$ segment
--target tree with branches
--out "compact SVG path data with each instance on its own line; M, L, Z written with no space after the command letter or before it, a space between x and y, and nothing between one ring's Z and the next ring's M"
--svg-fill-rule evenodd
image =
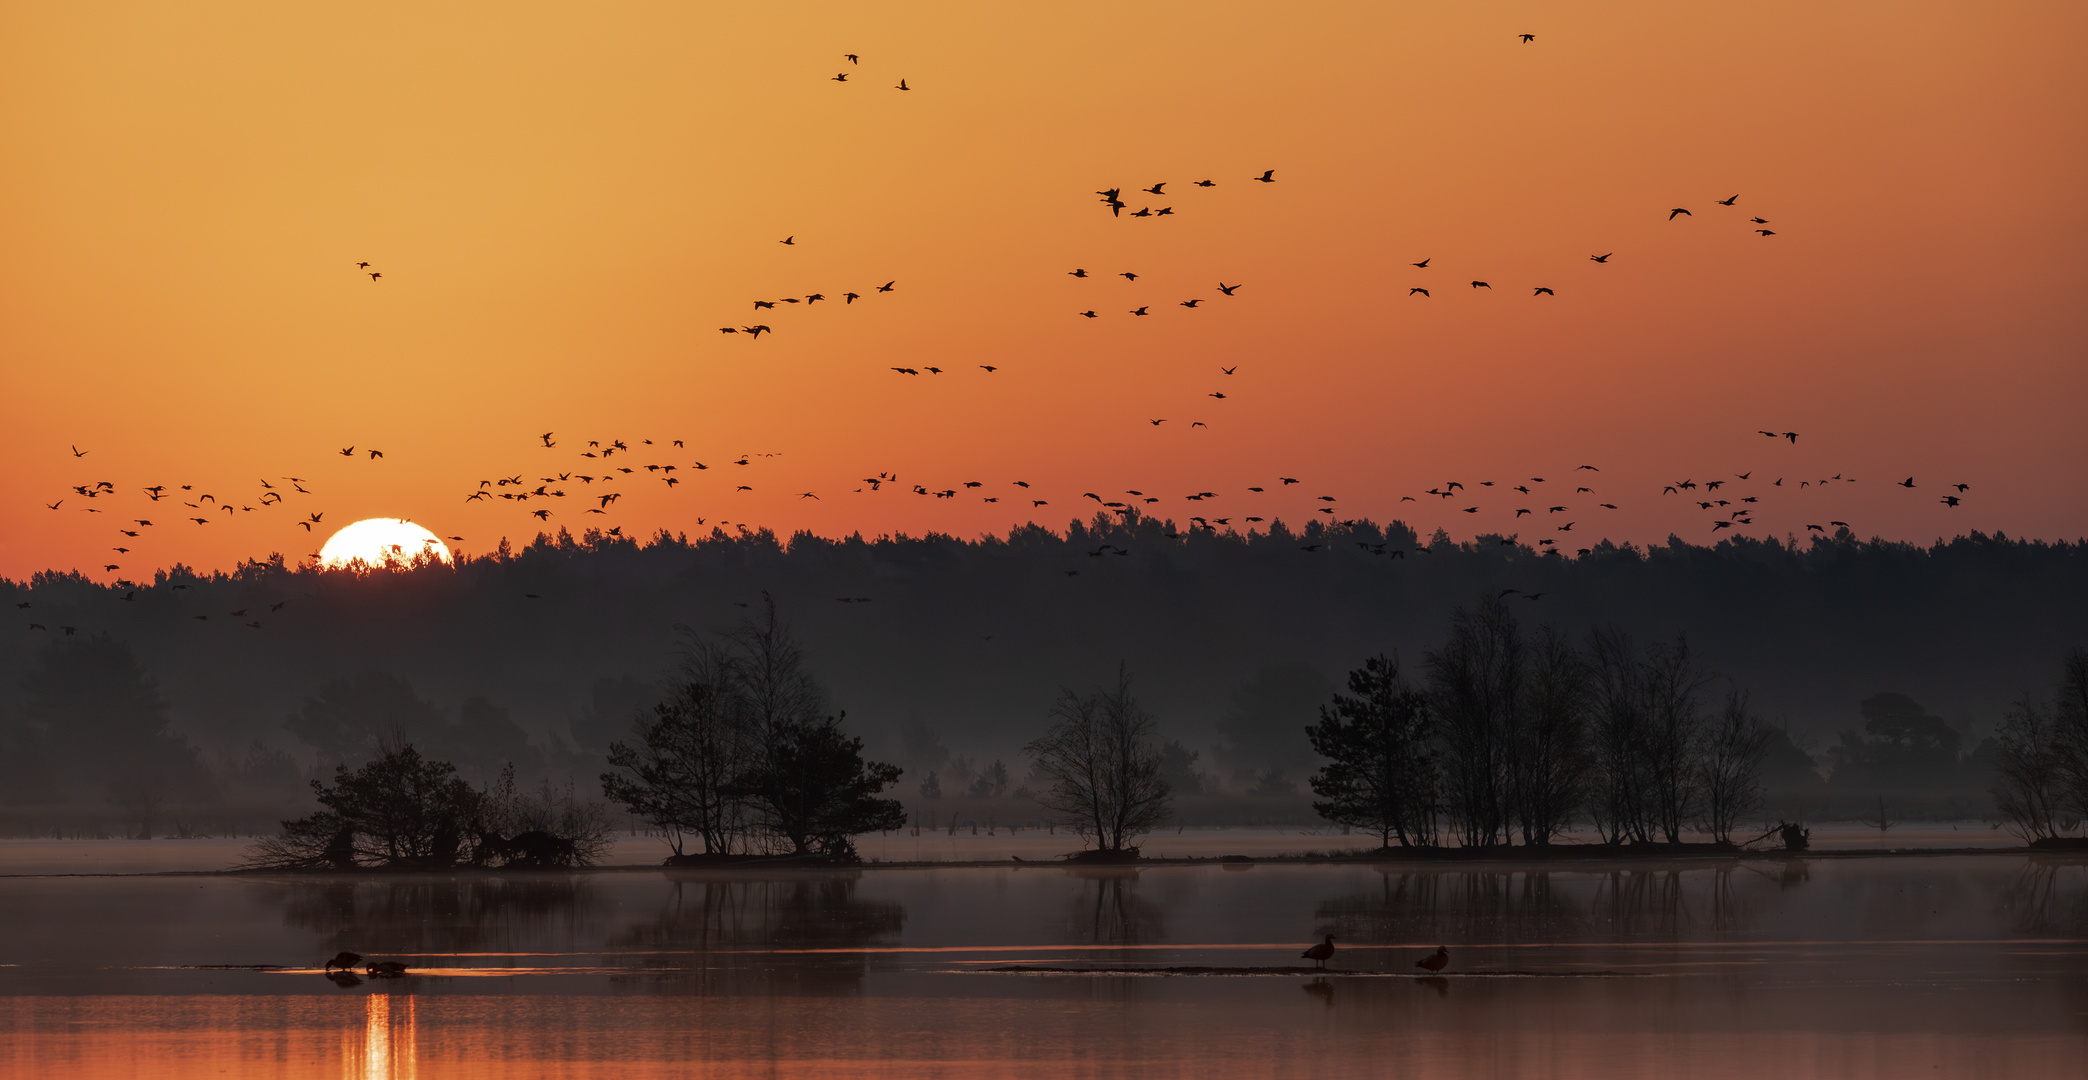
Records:
M1310 778L1315 812L1329 821L1378 834L1381 848L1390 848L1395 838L1401 847L1432 846L1436 841L1438 766L1432 744L1433 728L1428 696L1405 682L1394 659L1381 654L1348 675L1349 696L1336 695L1331 705L1321 706L1319 723L1305 729L1315 751L1328 761Z
M1082 693L1066 688L1050 711L1053 721L1047 732L1024 748L1047 785L1037 801L1063 816L1074 831L1107 856L1136 856L1137 850L1129 841L1161 824L1171 810L1171 791L1162 774L1164 757L1157 743L1155 719L1135 700L1128 672L1121 665L1114 685Z

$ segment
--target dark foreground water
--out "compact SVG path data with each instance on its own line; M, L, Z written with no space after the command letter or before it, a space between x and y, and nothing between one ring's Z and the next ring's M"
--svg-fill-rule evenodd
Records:
M654 871L557 877L0 877L0 1069L17 1076L379 1077L746 1076L2040 1077L2088 1075L2088 862L2076 857L1950 856L1552 868L1285 865L1168 867L1118 872L1009 867L682 877ZM337 986L316 968L342 948L413 965L410 977ZM1302 947L1331 932L1340 948L1326 975L1296 971ZM1412 965L1440 944L1450 947L1449 970L1426 979Z

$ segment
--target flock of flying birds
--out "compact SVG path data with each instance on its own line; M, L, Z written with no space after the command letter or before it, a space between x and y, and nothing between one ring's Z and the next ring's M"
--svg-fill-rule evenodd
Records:
M549 469L550 475L530 476L537 468L480 480L464 499L468 503L510 503L541 529L566 511L560 501L572 495L583 508L572 517L608 516L629 492L628 481L657 480L670 495L688 479L711 470L713 466L693 458L687 464L659 459L686 448L685 439L664 441L588 440L573 466ZM1583 464L1571 470L1572 481L1534 476L1514 481L1479 480L1475 488L1451 479L1419 493L1400 496L1399 502L1417 502L1423 497L1449 502L1475 501L1457 510L1474 516L1487 509L1474 500L1506 498L1493 509L1511 512L1509 527L1527 517L1558 534L1572 533L1582 513L1615 511L1619 507L1595 490L1599 467ZM1817 478L1781 475L1771 479L1757 467L1744 472L1705 478L1685 477L1663 485L1658 497L1693 504L1713 535L1753 523L1753 515L1763 499L1807 489L1854 483L1856 478L1839 474ZM301 477L284 476L241 499L195 491L195 485L152 485L141 490L150 507L175 498L184 512L166 517L201 527L238 515L267 513L313 493ZM1028 480L1013 480L996 492L977 479L935 483L907 483L894 471L880 471L857 481L851 492L874 495L888 489L944 500L977 497L987 504L1028 502L1031 511L1052 505ZM1198 513L1184 513L1185 529L1169 526L1163 537L1178 541L1197 531L1251 530L1268 520L1260 514L1220 513L1221 492L1201 490L1176 497ZM1133 190L1153 198L1131 212L1120 185L1095 191L1114 218L1151 219L1177 216L1169 195L1166 180ZM1089 500L1128 523L1165 514L1155 508L1168 497L1141 489L1127 489L1120 494L1083 491L1071 501ZM117 497L117 486L108 480L74 484L70 494L45 505L58 512L71 500L84 512L101 513L101 505L77 505ZM156 525L153 517L133 517L116 526L120 540L111 547L118 556L130 555ZM812 305L830 301L826 293L815 293L752 301L755 313L781 311L778 305ZM1175 305L1193 312L1206 302L1230 300L1243 285L1218 281L1214 297L1191 297ZM1338 496L1318 493L1315 511L1352 528L1366 523L1339 518ZM1258 496L1304 483L1296 477L1280 476L1269 484L1249 486L1234 496ZM1500 534L1499 543L1557 550L1562 536L1543 537L1531 543L1514 534ZM718 327L723 334L743 334L753 339L774 331L768 323ZM868 294L852 291L837 294L844 307L868 296L894 292L897 281L874 286ZM338 450L340 456L375 462L385 459L381 449L351 446ZM1357 542L1370 555L1403 558L1408 552L1383 543ZM287 525L311 533L324 523L324 512L309 512ZM1958 507L1970 485L1955 482L1939 500L1944 506ZM894 373L911 376L943 374L940 366L892 366ZM728 460L732 467L750 468L771 454L742 454ZM1086 555L1129 557L1131 550L1105 543ZM138 585L118 577L119 600L135 601ZM1758 434L1796 446L1798 432L1762 430ZM1754 231L1764 238L1775 236L1766 218L1748 216ZM1829 527L1849 529L1847 521L1807 522L1806 530L1825 533ZM228 614L254 630L263 624L244 608ZM1248 183L1275 184L1275 168L1247 178ZM557 450L556 431L539 435L540 449ZM366 260L354 265L375 283L383 278ZM1673 207L1667 211L1668 221L1695 216L1687 207ZM1131 317L1150 316L1154 302L1126 309ZM1553 287L1534 284L1532 297L1556 297ZM1205 177L1188 185L1202 190L1217 187L1219 182ZM754 484L733 482L729 494L754 492ZM1141 275L1132 270L1111 274L1135 285ZM1076 279L1096 278L1083 266L1065 272ZM1431 297L1426 284L1409 287L1408 296ZM1608 264L1616 252L1588 256L1593 263ZM624 538L622 525L600 530L606 536ZM1723 208L1735 208L1740 196L1714 200ZM1409 265L1426 272L1436 259L1429 257ZM1332 541L1299 545L1305 552L1316 552ZM816 490L793 493L797 499L819 500ZM1473 279L1469 288L1493 290L1489 281ZM1100 313L1092 308L1077 313L1080 318L1099 319ZM1911 475L1895 485L1911 490L1918 486ZM848 83L851 70L835 74L831 81ZM850 66L860 68L859 55L843 54ZM103 565L106 574L121 571L120 562ZM744 533L750 525L718 519L717 525L735 524ZM1229 400L1224 391L1204 395L1216 401ZM908 92L913 88L902 77L894 88ZM797 247L794 233L778 243ZM1170 422L1166 417L1146 421L1156 427ZM89 455L75 446L71 452L76 460ZM991 375L999 366L982 364L977 366ZM1221 375L1232 376L1237 367L1220 367ZM1208 427L1203 420L1192 420L1189 428ZM546 503L523 510L524 504L548 499ZM1521 34L1516 36L1527 45L1535 35ZM1421 544L1413 553L1428 554L1430 548ZM199 613L191 617L205 622L211 616ZM403 560L420 553L397 552ZM270 610L280 610L286 602L270 604ZM464 537L451 535L450 542L463 543ZM31 622L30 629L45 630L45 626ZM864 598L840 598L845 602L859 602ZM1534 601L1542 594L1521 594ZM699 516L698 526L711 523Z

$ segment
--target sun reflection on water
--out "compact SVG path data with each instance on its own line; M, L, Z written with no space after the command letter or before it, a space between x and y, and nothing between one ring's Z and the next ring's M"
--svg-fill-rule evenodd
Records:
M352 1060L344 1062L344 1074L367 1080L413 1080L416 1076L416 999L411 996L395 997L384 993L371 993L365 996L365 1028L359 1064Z

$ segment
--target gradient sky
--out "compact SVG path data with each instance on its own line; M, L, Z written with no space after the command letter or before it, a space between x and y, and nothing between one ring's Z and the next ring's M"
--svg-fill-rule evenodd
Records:
M1662 485L1751 474L1722 493L1756 496L1753 536L1845 519L1861 534L1923 541L1977 529L2058 539L2088 534L2087 318L2088 8L2078 4L1278 4L1191 4L6 4L0 17L0 575L84 568L103 580L317 549L325 531L362 517L406 516L478 552L548 527L703 530L721 521L835 533L1000 531L1031 518L1057 527L1137 488L1160 514L1306 519L1329 493L1341 515L1524 537L1714 540L1714 518ZM633 443L614 464L677 464L678 488L641 471L526 504L463 501L485 479L599 472L586 441ZM255 508L196 525L138 490L176 484ZM1113 218L1092 193L1113 185L1171 218ZM301 476L312 493L262 509L260 480ZM750 302L816 292L830 301L757 313ZM627 493L602 516L581 513L606 489ZM117 492L89 502L68 489L102 480ZM1939 503L1946 482L1972 485L1957 509ZM1452 479L1468 485L1450 502L1421 494ZM1543 478L1531 496L1478 488ZM857 493L881 469L903 483ZM719 334L758 321L773 335Z

